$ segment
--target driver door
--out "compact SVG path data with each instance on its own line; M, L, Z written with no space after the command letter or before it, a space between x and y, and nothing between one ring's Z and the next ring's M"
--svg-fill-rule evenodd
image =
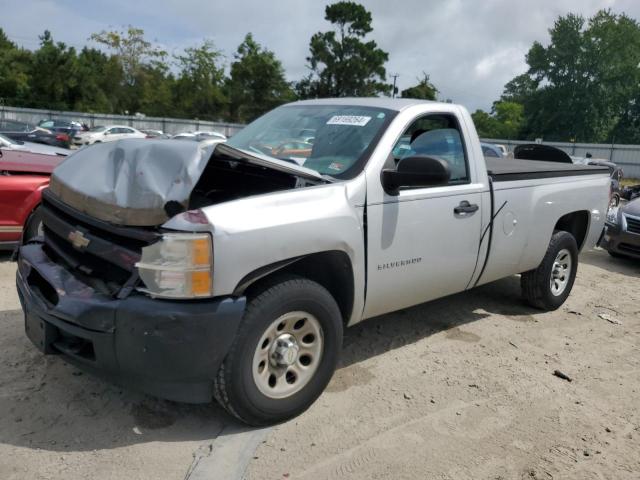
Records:
M447 113L421 117L412 123L393 148L394 161L413 155L423 155L441 158L449 164L451 176L448 184L439 186L401 189L398 195L384 194L381 202L367 203L368 244L367 277L367 295L364 314L366 318L393 311L465 290L474 273L478 256L478 247L481 231L482 193L486 186L472 181L467 152L464 144L462 132L456 117ZM479 207L474 212L462 213L458 207L466 204ZM378 176L367 181L380 181Z

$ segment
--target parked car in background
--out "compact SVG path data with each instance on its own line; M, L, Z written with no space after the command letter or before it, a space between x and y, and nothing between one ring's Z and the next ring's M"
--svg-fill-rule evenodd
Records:
M504 157L503 150L498 147L500 146L491 143L481 142L481 146L483 153L484 157L495 158L500 158Z
M200 141L204 140L208 138L219 138L225 140L228 138L223 134L218 132L212 131L196 131L194 132L184 132L174 135L172 138L180 140L187 140Z
M614 257L631 257L640 259L640 198L637 198L619 206L614 206L610 208L607 214L604 235L599 245L605 249Z
M45 144L67 149L70 145L70 137L65 133L57 133L27 123L10 120L0 120L0 133L16 141L21 141Z
M501 151L503 156L505 156L508 154L508 150L506 146L501 144L492 144L496 147Z
M126 138L146 138L146 135L140 131L132 127L126 126L113 125L109 126L97 126L88 130L90 131L78 132L73 138L73 143L78 146L90 145L95 143L99 143L120 140Z
M38 127L52 132L58 134L64 134L68 135L69 139L69 144L71 143L71 139L76 135L76 133L83 130L82 126L79 122L71 120L61 119L49 119L47 120L42 120L38 123Z
M167 134L160 130L146 129L141 129L140 132L144 133L146 136L146 138L167 139L171 138L171 136Z
M5 136L4 134L0 134L0 149L5 149L25 151L44 154L66 156L71 153L69 149L57 147L49 145L31 142L17 141Z
M22 241L27 241L42 233L42 215L39 209L42 191L48 186L50 174L55 167L66 158L62 156L7 149L0 149L0 250L12 249Z
M2 119L0 122L0 133L10 132L15 133L27 133L34 130L36 128L35 125L15 120Z
M620 198L622 200L630 201L640 197L640 185L634 185L630 186L621 187Z
M623 188L621 183L624 176L623 169L614 163L604 159L595 159L590 156L581 157L571 156L572 159L575 164L579 164L599 166L606 166L609 170L611 181L610 204L612 206L619 206L623 194Z
M609 196L610 200L610 205L616 206L620 203L620 199L622 194L621 183L623 176L623 170L614 163L604 159L594 159L589 153L585 157L575 156L571 156L561 149L549 145L537 144L524 144L517 146L514 150L514 158L519 159L538 160L569 164L599 166L605 167L609 170L609 174L611 179Z

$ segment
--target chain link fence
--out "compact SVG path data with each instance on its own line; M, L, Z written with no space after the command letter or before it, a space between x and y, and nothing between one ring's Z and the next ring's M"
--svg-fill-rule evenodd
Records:
M203 121L196 119L185 119L150 117L139 115L128 116L124 115L62 111L13 107L0 105L0 120L14 120L35 125L42 120L49 119L58 119L71 120L86 124L90 127L102 125L125 125L140 129L148 129L159 130L172 135L179 133L199 130L220 132L229 137L241 130L244 125L231 123Z

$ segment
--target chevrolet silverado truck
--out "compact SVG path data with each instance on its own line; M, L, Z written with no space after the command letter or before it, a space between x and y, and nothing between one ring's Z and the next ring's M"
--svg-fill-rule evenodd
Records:
M340 354L344 329L364 320L469 289L508 276L520 274L523 295L535 309L556 310L569 295L577 272L579 250L593 248L602 233L608 201L609 177L606 167L485 158L470 114L461 106L406 99L340 99L303 101L281 106L250 124L226 142L204 148L196 143L167 140L122 140L77 151L55 169L42 201L43 234L19 248L17 286L24 312L27 336L46 354L60 354L75 365L121 384L175 401L199 403L216 400L232 414L252 426L280 422L300 414L312 404L330 381ZM308 151L273 152L274 143L299 139Z

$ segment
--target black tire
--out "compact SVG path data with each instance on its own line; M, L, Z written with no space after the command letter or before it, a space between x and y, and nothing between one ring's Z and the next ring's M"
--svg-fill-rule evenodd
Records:
M38 206L31 214L27 220L24 230L23 229L22 243L25 244L37 237L42 228L42 210Z
M243 319L233 344L214 380L214 397L228 412L249 425L258 426L273 424L287 420L304 412L322 393L334 373L342 346L343 330L342 317L338 306L331 294L323 287L317 283L300 277L285 277L269 285L249 299ZM323 343L322 353L317 370L302 389L288 397L277 399L271 398L261 393L255 382L252 369L254 357L258 343L271 324L284 314L296 311L308 312L316 318L322 329Z
M570 233L563 231L555 231L550 242L546 253L540 265L534 270L526 272L521 275L521 286L523 295L530 305L541 310L549 311L558 309L564 302L569 295L576 277L578 261L578 249L575 239ZM559 252L564 249L568 250L571 258L571 266L568 281L563 291L557 295L553 293L550 283L555 260Z

